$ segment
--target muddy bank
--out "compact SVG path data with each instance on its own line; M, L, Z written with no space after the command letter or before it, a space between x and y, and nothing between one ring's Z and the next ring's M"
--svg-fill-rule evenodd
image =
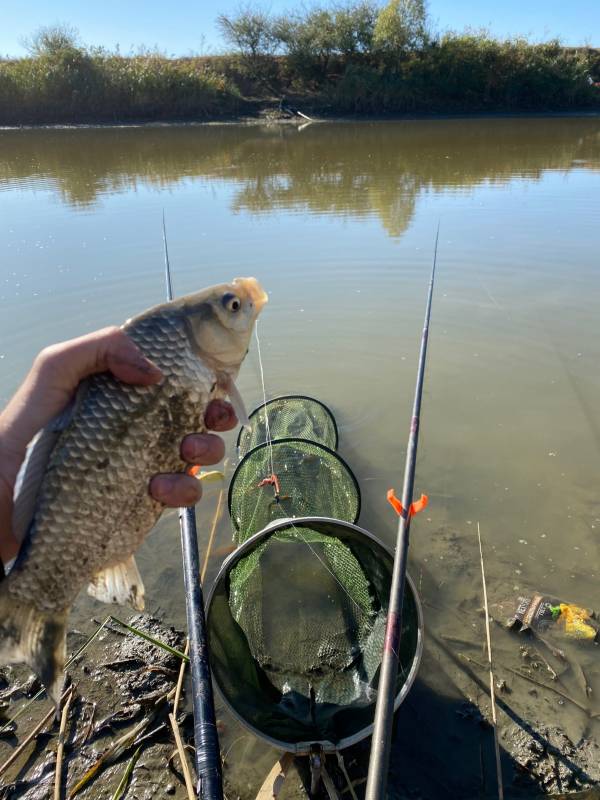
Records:
M397 716L391 761L390 796L402 800L435 800L440 797L471 798L495 796L496 786L483 616L477 578L477 562L466 539L449 528L436 531L427 560L413 561L411 571L422 596L426 622L425 650L419 677ZM560 797L595 798L600 780L600 674L597 666L598 646L586 648L514 633L505 627L506 583L491 579L489 590L495 613L492 633L495 650L495 674L503 779L506 798ZM135 754L139 752L123 797L187 797L182 770L168 716L182 661L109 621L68 672L74 693L66 725L62 789L66 797L120 738L125 741L123 751L91 775L78 794L83 798L112 798ZM217 711L227 800L253 798L281 754L254 737L229 716L219 701ZM50 796L54 786L59 723L51 718L0 777L0 799L40 800ZM25 670L5 668L1 673L0 764L5 764L51 707L47 700L35 697L40 686ZM370 743L368 739L343 753L343 765L330 755L325 764L342 799L351 796L343 767L359 797L364 794ZM127 621L172 647L183 650L184 634L147 615L136 615ZM289 771L280 796L284 800L306 796L311 778L307 759L299 759ZM192 764L193 728L185 681L177 716ZM464 584L463 599L457 607L445 607L441 590L446 580ZM69 636L69 651L78 650L101 622L97 619ZM8 721L24 708L13 725ZM326 797L322 784L317 795Z
M166 796L187 797L181 781L181 769L168 716L173 703L167 699L174 689L179 675L180 659L109 622L68 672L72 695L64 736L65 745L61 784L64 797L88 774L78 797L112 798L134 753L140 748L125 796L143 798ZM53 717L2 775L0 797L39 800L51 796L55 783L59 724ZM50 702L43 696L26 705L37 693L40 685L21 669L4 669L3 677L2 737L0 741L0 762L5 763L17 750L28 734L50 709ZM131 624L175 648L184 647L184 635L148 616L137 615L129 620ZM184 738L189 739L192 730L188 712L181 706L178 716ZM84 644L89 636L74 631L69 637L69 650L76 650ZM101 755L110 753L118 739L122 739L122 752L106 759L106 764L99 763ZM6 721L25 709L12 725ZM98 764L96 774L88 773Z
M596 118L600 117L600 110L593 108L584 108L576 110L540 111L517 110L513 111L484 112L480 111L456 113L428 112L396 113L363 113L359 114L337 113L326 107L299 104L298 108L299 114L282 111L276 101L249 101L240 113L217 115L196 120L174 118L160 121L144 118L137 120L115 120L108 122L97 121L65 123L50 123L7 125L0 125L0 131L34 130L39 129L46 130L111 128L137 128L202 127L220 125L288 125L303 128L308 124L334 122L343 123L361 122L387 122L416 120L489 119L515 119Z

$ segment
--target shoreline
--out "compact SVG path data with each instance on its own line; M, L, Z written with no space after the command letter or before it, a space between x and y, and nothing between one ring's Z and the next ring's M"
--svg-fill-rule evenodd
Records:
M395 122L449 120L498 119L600 118L600 109L591 108L567 111L521 111L423 112L407 114L334 114L322 115L308 119L297 116L285 115L270 107L262 107L254 114L227 115L202 119L141 120L136 121L36 123L13 125L0 125L0 131L104 129L195 127L230 125L259 126L278 125L286 125L302 127L310 124Z

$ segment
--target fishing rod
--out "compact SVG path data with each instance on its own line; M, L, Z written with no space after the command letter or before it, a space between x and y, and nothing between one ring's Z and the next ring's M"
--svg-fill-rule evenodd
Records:
M220 750L216 724L212 683L209 661L205 614L201 582L195 507L179 508L179 513L189 646L189 653L192 687L197 793L200 800L222 800L223 796ZM164 212L162 222L165 268L166 293L169 302L173 297Z
M384 644L379 681L365 799L370 800L385 800L390 752L402 625L402 615L408 554L410 526L413 513L413 493L421 407L429 328L438 247L439 223L436 234L433 264L429 285L420 351L414 400L406 457L401 506L397 507L400 515L395 553Z

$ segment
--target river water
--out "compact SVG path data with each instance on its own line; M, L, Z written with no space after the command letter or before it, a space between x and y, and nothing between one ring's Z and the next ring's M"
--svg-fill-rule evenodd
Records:
M426 624L437 637L454 624L462 638L483 641L476 525L480 522L492 595L502 600L533 588L589 607L599 606L600 538L600 118L586 117L322 123L299 127L226 125L96 129L0 131L0 402L5 402L42 346L127 318L164 297L161 215L165 211L176 295L239 275L257 275L271 297L259 325L268 395L302 392L329 404L340 426L340 452L356 473L363 493L361 524L392 545L396 521L384 498L390 485L400 491L422 321L436 228L441 226L415 492L429 494L430 507L414 521L411 546L412 574L423 590ZM159 607L173 624L185 623L176 516L171 513L144 546L139 560L151 611ZM558 706L546 700L548 715L575 737L596 733L576 709ZM255 344L238 381L249 409L262 400ZM218 490L213 489L198 511L201 528L209 526ZM586 655L587 682L600 694L600 670ZM231 541L226 514L217 532L217 548ZM449 685L436 687L429 654L430 687L451 696ZM209 563L208 582L217 574L219 558ZM82 600L84 613L98 608Z

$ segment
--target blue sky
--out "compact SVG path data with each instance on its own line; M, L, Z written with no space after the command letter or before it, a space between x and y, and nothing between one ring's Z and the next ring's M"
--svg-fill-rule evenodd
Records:
M126 52L141 45L158 46L169 54L209 53L218 51L222 46L214 22L219 13L233 11L238 2L218 2L214 0L183 0L168 2L164 0L106 0L99 2L80 0L2 0L0 7L0 54L19 55L24 53L20 40L40 26L59 22L67 22L78 28L84 43L112 48L117 44ZM600 0L454 0L429 0L429 12L434 28L438 30L487 27L497 36L526 34L537 40L559 37L567 45L588 43L600 47ZM299 6L301 0L272 0L258 5L279 14Z

